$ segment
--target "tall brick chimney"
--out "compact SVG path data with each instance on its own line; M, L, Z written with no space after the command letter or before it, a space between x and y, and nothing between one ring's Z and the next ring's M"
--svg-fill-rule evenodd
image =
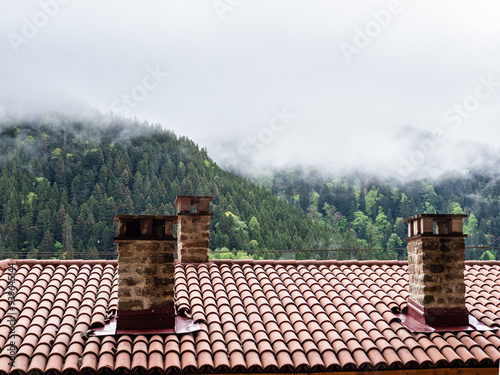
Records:
M117 215L114 220L118 222L118 235L115 239L118 252L118 272L119 278L117 324L117 330L136 331L152 331L157 332L162 329L170 329L174 327L175 314L174 299L174 259L176 239L174 237L174 225L177 221L177 216L127 215Z
M212 215L209 212L209 204L211 200L211 196L177 196L175 203L177 207L178 220L177 235L178 241L177 252L179 261L183 263L200 263L208 261L209 235L209 223Z
M456 327L468 325L468 311L465 305L465 285L464 281L465 259L465 247L463 229L463 219L468 215L434 214L422 214L405 219L408 224L408 236L407 240L409 283L410 293L408 303L408 316L430 327Z

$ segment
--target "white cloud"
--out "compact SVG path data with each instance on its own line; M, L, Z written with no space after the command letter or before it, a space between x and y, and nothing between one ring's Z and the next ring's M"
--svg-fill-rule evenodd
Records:
M322 2L277 0L228 2L236 5L221 20L210 1L122 1L66 0L44 26L16 52L9 41L9 32L22 35L24 19L30 20L48 4L59 0L41 0L26 2L4 2L0 16L0 96L30 103L41 97L41 109L64 107L73 98L105 111L111 110L113 101L137 86L144 77L147 67L159 66L170 75L129 113L133 116L161 123L209 148L216 160L232 164L232 156L247 138L255 135L268 124L275 108L287 108L298 117L260 151L255 160L259 168L297 162L320 163L332 169L339 165L379 170L409 153L399 135L407 125L423 130L445 129L451 138L474 140L497 146L499 137L500 90L494 92L454 133L443 119L443 112L473 93L479 77L491 75L500 81L500 4L494 1L401 1L401 9L348 64L340 47L343 42L352 43L357 28L364 29L374 18L373 13L388 9L390 1Z

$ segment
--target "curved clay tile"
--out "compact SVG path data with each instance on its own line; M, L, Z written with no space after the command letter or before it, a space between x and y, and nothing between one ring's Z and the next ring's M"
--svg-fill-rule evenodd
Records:
M322 358L325 368L326 371L330 371L339 370L341 366L336 354L334 353L333 349L327 350L326 348L321 354Z
M115 358L112 352L101 352L99 356L98 364L97 367L97 371L100 372L104 371L109 372L113 371L115 367L114 365L115 361Z
M432 365L433 363L431 358L429 357L424 349L420 347L416 347L411 350L411 354L414 356L418 363L419 367L424 367L427 365Z
M325 364L319 351L317 350L306 350L305 352L307 359L308 365L312 372L313 371L318 371L325 368Z
M214 368L215 373L216 372L228 371L230 369L230 365L227 353L225 350L220 349L220 350L215 351L215 349L213 353L215 370Z
M163 354L160 352L155 352L157 351L150 353L148 356L148 372L153 373L158 372L163 373L164 371L164 365Z
M380 367L384 368L388 367L388 363L385 358L379 350L375 349L372 349L365 352L369 360L369 364L374 368L380 368ZM394 358L392 362L395 362Z
M48 357L46 366L45 368L45 372L50 373L57 374L61 374L63 371L63 365L65 356L58 353L57 354L53 354Z
M82 357L82 363L80 368L80 371L88 371L95 372L97 369L98 358L98 354L94 352L86 352Z
M11 374L15 373L26 374L27 372L30 360L30 357L24 354L18 353L17 352L14 364L11 368L10 372Z
M148 362L147 355L145 352L141 351L137 351L132 355L132 359L131 368L132 372L142 372L147 371L148 366Z
M446 359L442 353L435 346L431 346L426 348L424 346L427 355L428 355L431 360L433 365L436 366L440 366L446 363Z
M47 357L42 354L35 354L31 359L30 365L28 369L28 373L29 372L41 373L45 371L47 362Z
M418 366L419 364L418 360L416 359L408 348L404 347L398 347L400 348L396 348L396 350L397 354L403 365L403 366L413 368Z
M337 352L337 357L340 364L341 369L346 370L348 370L356 368L356 363L350 351L346 348Z
M179 352L171 351L166 353L165 360L165 372L172 372L176 373L181 371L181 364Z
M249 347L245 347L245 343L244 346L244 352L245 360L248 371L258 371L262 370L263 366L261 359L257 350L257 348L254 342L251 342L251 346Z
M247 368L244 355L243 356L243 352L240 348L240 350L229 350L229 358L231 369L234 369L235 372L239 372L246 371Z
M474 357L477 362L481 365L492 364L493 362L485 352L478 346L474 346L469 349L469 350Z

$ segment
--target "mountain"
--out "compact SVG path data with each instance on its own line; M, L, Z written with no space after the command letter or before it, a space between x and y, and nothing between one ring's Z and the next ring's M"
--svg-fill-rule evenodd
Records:
M201 149L193 142L159 126L97 113L77 116L50 113L22 118L17 116L0 118L0 256L20 258L115 258L116 254L113 238L117 230L113 218L117 214L175 214L174 203L176 195L213 195L210 250L219 250L211 257L236 257L318 259L330 258L387 259L404 258L406 228L403 219L418 213L468 213L465 226L467 246L497 245L500 237L500 175L494 168L478 168L430 180L401 181L376 178L365 173L350 172L341 176L328 174L323 170L299 167L276 171L271 178L255 182L222 169L209 157L206 149ZM500 259L500 250L476 248L467 250L467 259ZM340 252L269 252L273 250L361 249L377 249L376 251ZM500 158L489 155L490 164L496 165Z
M174 214L174 203L176 195L212 195L211 249L260 250L255 257L280 257L281 253L266 253L262 250L337 248L355 248L359 244L349 231L343 233L326 223L315 221L300 209L277 197L269 190L234 174L223 170L208 156L207 152L185 137L180 137L158 125L151 125L108 115L95 114L77 119L71 116L51 113L28 118L4 117L0 123L0 256L20 258L114 258L116 254L113 239L117 229L112 217L117 214ZM312 254L298 253L299 258L308 257Z
M342 177L326 175L323 171L314 169L297 167L284 171L276 171L273 176L265 182L274 194L308 214L317 223L323 223L337 230L342 234L354 230L362 247L384 249L398 248L405 245L404 240L407 229L403 219L419 213L438 213L469 214L468 218L464 220L464 232L469 235L466 239L466 246L490 245L500 247L500 172L495 168L480 168L451 173L438 179L417 180L404 182L396 180L381 180L365 173L351 173ZM466 255L467 259L500 259L500 251L496 249L479 248L467 249ZM490 158L490 163L498 165L500 159L497 153Z

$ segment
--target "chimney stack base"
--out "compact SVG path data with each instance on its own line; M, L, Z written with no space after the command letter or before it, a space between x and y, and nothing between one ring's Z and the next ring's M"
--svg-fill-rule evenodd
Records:
M420 322L431 327L448 327L467 326L469 323L469 314L466 308L427 308L420 305L411 299L408 299L408 308L407 315Z
M460 309L450 308L452 309L436 308L424 308L409 298L407 310L403 313L395 314L405 328L411 332L420 333L445 332L491 331L497 331L498 327L490 327L478 321L475 317Z
M175 309L173 308L159 309L148 309L136 311L122 311L118 310L117 315L117 325L116 329L118 330L135 331L133 330L142 331L151 330L156 331L164 329L173 329L175 322Z

